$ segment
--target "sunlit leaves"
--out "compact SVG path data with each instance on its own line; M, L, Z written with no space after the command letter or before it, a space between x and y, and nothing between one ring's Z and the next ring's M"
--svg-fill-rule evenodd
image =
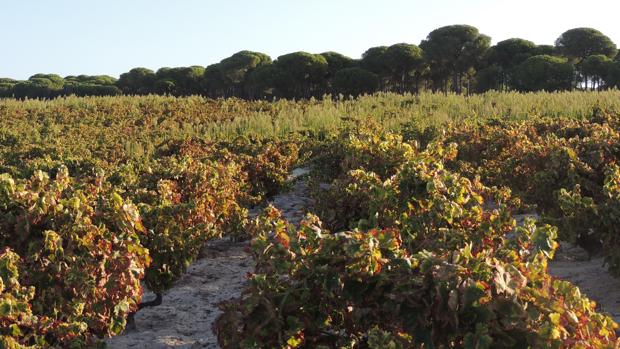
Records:
M332 233L322 228L319 218L308 216L295 232L272 207L254 220L252 245L257 267L250 286L232 308L226 308L216 327L222 345L227 349L246 346L279 347L427 348L600 347L613 346L616 341L613 320L594 311L595 305L569 283L552 279L546 272L547 263L557 248L557 229L528 220L523 227L517 227L511 211L517 204L507 189L492 189L446 169L442 159L453 157L438 144L431 144L427 151L413 151L406 156L392 150L408 148L397 138L369 135L363 143L358 137L350 138L340 148L350 152L337 179L328 188L318 192L330 200L335 220L357 221L357 228ZM484 204L487 198L494 199L494 205ZM303 340L290 336L303 332Z

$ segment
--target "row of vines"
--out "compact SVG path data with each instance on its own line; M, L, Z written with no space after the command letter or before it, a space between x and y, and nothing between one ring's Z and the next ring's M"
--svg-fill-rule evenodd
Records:
M292 142L251 142L243 139L226 145L189 140L163 145L158 151L159 157L146 164L133 163L107 173L102 170L93 175L71 176L66 166L61 166L50 174L36 169L29 179L17 179L8 174L0 175L0 272L0 348L80 348L102 346L101 338L121 334L128 320L141 306L142 284L160 297L185 271L209 239L227 235L243 239L248 208L280 188L298 156L298 147Z
M386 132L372 123L347 130L318 145L313 182L316 207L297 228L285 222L275 208L269 208L251 223L252 249L257 265L243 296L222 305L224 313L218 320L216 328L222 348L617 348L620 344L616 334L617 325L575 286L550 276L546 269L558 246L558 237L589 247L591 252L605 254L612 272L617 273L620 170L616 166L618 140L618 117L598 110L588 120L547 119L509 123L499 120L452 126L444 131L407 124L402 135ZM543 215L542 223L529 220L519 227L513 215L535 209ZM598 249L590 248L593 240L601 242Z

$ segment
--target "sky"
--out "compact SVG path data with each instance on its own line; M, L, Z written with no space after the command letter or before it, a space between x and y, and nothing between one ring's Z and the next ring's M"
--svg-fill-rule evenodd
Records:
M433 29L452 24L470 24L491 37L493 43L513 37L520 37L541 44L552 44L561 33L574 27L594 27L620 45L620 26L617 21L620 8L620 0L591 0L586 2L573 0L377 0L252 0L229 0L225 1L203 0L112 0L99 1L79 0L0 0L0 24L3 34L0 40L0 77L24 79L37 73L56 73L62 76L85 74L92 75L105 74L117 77L134 67L158 68L197 65L207 66L244 49L267 53L274 59L283 54L298 51L317 52L336 51L357 59L369 47L405 42L418 45Z

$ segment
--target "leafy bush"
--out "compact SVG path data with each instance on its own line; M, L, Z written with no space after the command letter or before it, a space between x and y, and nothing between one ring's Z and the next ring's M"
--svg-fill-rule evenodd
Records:
M450 164L450 167L469 176L479 175L485 184L510 187L525 203L536 205L538 211L550 221L561 226L560 232L563 239L575 242L579 236L584 236L592 231L593 226L584 226L582 222L574 226L567 217L568 203L563 192L579 187L579 194L592 199L594 204L605 200L606 196L603 187L606 169L620 159L620 124L616 115L598 111L588 120L572 120L564 118L539 120L533 119L517 123L503 122L473 126L457 127L449 132L448 140L457 142L459 146L459 155L456 162ZM584 247L588 248L587 240L578 240L585 243ZM599 240L599 236L589 240ZM576 231L577 226L583 230Z
M3 295L10 305L15 301L21 310L29 309L22 314L0 314L10 332L2 332L5 342L15 341L24 345L43 343L47 346L78 347L93 344L96 337L119 334L124 328L127 315L136 309L142 294L140 282L150 261L147 250L140 245L139 234L145 233L137 208L130 202L124 200L99 177L92 183L73 183L66 168L60 168L52 181L46 173L39 171L28 181L16 181L6 174L0 177L0 244L8 249L3 254Z
M613 192L614 168L620 159L620 119L616 113L595 108L591 116L582 120L563 118L531 118L517 122L511 122L499 119L483 123L452 126L444 142L453 141L459 144L459 154L456 162L449 163L449 167L468 176L478 175L485 184L510 187L526 204L534 204L544 220L559 227L560 237L564 240L576 243L585 249L590 256L603 254L611 272L620 276L620 252L617 236L617 210Z
M66 166L56 170L56 180L50 180L47 174L37 170L31 180L16 183L8 174L0 177L0 243L22 256L19 273L21 277L10 291L13 298L17 297L32 310L29 328L22 336L16 329L6 333L6 344L11 340L24 345L43 343L47 346L82 347L97 344L96 337L119 334L124 328L127 316L136 311L142 294L141 281L143 277L147 287L158 294L171 287L198 255L209 239L224 236L245 236L246 209L242 205L253 201L252 193L262 195L276 190L285 182L285 175L297 159L297 146L276 144L244 145L244 152L231 153L225 145L181 143L168 148L169 154L159 153L157 158L145 164L136 162L113 169L110 177L118 187L112 188L100 170L95 177L83 174L82 180L69 179ZM42 326L49 322L62 326L64 333ZM20 319L11 317L11 329L21 325ZM131 198L137 206L123 200L116 190ZM33 294L20 291L20 285Z
M620 168L615 165L609 168L602 190L605 194L605 199L597 200L582 194L579 185L570 191L563 190L558 194L558 199L565 216L562 227L592 253L602 252L610 271L616 276L620 276Z
M249 276L251 284L239 299L222 304L223 314L215 324L220 345L225 348L429 348L528 348L607 348L618 346L615 330L617 326L610 318L595 311L595 303L582 296L577 288L567 282L553 279L547 272L547 264L557 248L557 230L550 226L536 226L532 220L518 228L511 212L521 204L505 189L491 188L446 169L443 162L455 158L456 147L432 143L422 153L410 145L400 145L397 137L381 136L375 141L356 143L355 137L345 149L356 149L342 168L349 168L323 194L323 213L335 221L331 225L345 229L336 233L324 229L318 217L308 215L297 231L281 219L277 210L270 208L247 227L253 236L252 249L257 262L256 271ZM393 149L408 149L404 153Z
M291 169L297 162L299 158L299 146L292 142L277 142L270 141L251 146L236 144L232 151L240 155L240 161L243 165L243 170L247 173L251 188L252 195L257 198L255 202L274 195L280 191L287 179Z
M240 179L243 189L247 195L242 199L242 203L250 204L256 204L265 198L273 195L283 188L290 171L299 159L299 147L295 140L280 141L276 140L262 140L240 137L231 142L212 143L193 139L180 142L174 142L161 147L160 156L191 157L196 160L203 161L214 161L226 163L235 163L240 166L243 175Z
M248 211L239 205L239 201L242 195L243 172L236 163L221 163L210 161L199 162L190 158L184 158L179 160L175 157L163 158L148 172L144 173L135 192L135 199L139 203L139 210L148 232L141 236L141 242L148 249L153 261L147 270L145 280L148 288L159 293L169 288L177 278L183 274L191 262L195 260L208 240L225 234L238 235L243 233L242 228Z
M403 244L399 229L355 230L334 234L322 229L318 217L308 216L296 232L280 219L277 211L271 209L255 220L252 246L257 262L256 272L250 275L250 285L241 298L222 304L224 314L217 319L216 328L220 345L224 348L420 348L434 347L455 348L575 347L592 348L615 347L615 324L610 318L595 312L595 304L580 294L578 289L567 282L552 279L546 272L547 261L556 248L555 230L549 227L537 227L531 222L515 231L515 240L504 239L501 235L482 245L463 240L464 247L453 251L436 249L412 252Z

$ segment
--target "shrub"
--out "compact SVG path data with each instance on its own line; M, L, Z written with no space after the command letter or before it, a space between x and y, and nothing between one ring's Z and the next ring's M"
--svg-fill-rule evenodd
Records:
M217 319L216 328L220 345L224 348L418 348L435 347L456 348L573 347L594 348L613 347L616 341L615 324L610 318L595 312L595 304L580 294L578 289L567 282L552 279L546 272L546 263L555 250L555 230L549 227L537 227L530 221L525 227L516 229L514 241L500 237L482 245L464 241L464 247L453 251L427 250L412 252L403 244L399 229L355 230L333 234L321 228L319 219L309 215L296 233L279 218L279 213L272 209L254 222L256 237L251 244L258 264L256 271L250 275L250 285L241 298L222 304L224 314Z
M137 208L130 202L124 200L99 177L92 183L73 183L66 168L61 168L52 181L46 173L38 171L30 180L16 181L6 174L0 177L0 244L10 249L4 252L4 268L3 283L9 298L17 296L21 306L30 308L23 315L15 317L10 315L2 320L10 322L11 333L2 333L25 345L32 345L42 341L51 346L80 347L94 343L94 338L121 333L124 328L127 315L136 309L142 294L140 283L150 259L147 250L140 245L139 234L145 233ZM25 320L26 329L18 330Z

